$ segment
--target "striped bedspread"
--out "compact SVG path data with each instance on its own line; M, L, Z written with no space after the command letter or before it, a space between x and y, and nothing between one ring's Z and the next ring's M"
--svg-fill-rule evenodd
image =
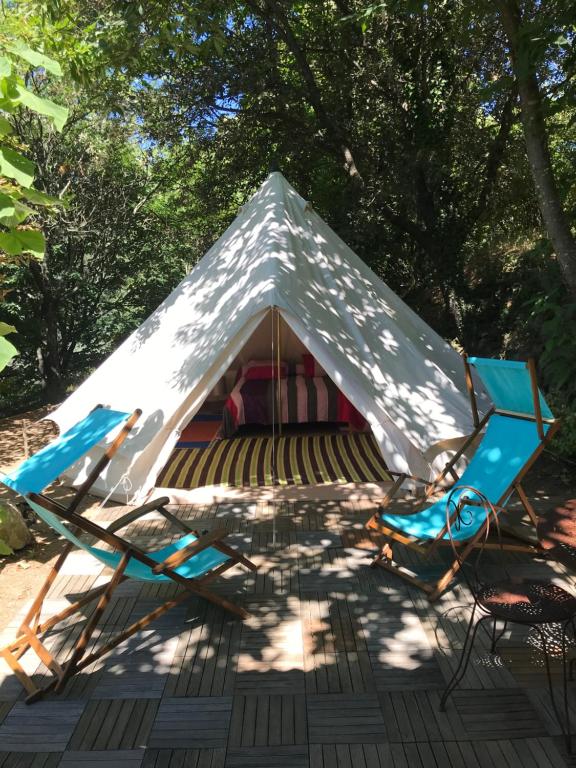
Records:
M297 375L280 379L280 415L278 411L278 399L276 395L277 381L256 379L252 380L241 379L233 389L224 407L223 422L223 436L231 437L241 425L269 425L280 420L284 424L298 424L314 422L350 423L355 429L362 429L365 425L364 419L328 377L323 376L313 378Z

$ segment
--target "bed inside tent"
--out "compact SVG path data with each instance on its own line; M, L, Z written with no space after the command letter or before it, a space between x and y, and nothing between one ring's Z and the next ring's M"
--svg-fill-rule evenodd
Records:
M186 423L171 454L156 479L156 488L182 502L211 501L217 498L268 498L272 497L331 498L357 493L362 496L378 496L391 482L384 459L369 425L276 310L271 308L200 408Z

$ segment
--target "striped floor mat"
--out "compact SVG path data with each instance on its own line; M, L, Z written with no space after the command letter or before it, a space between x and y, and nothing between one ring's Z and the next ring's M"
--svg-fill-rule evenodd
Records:
M276 439L276 485L307 485L340 482L382 482L390 480L383 457L372 434L354 433L348 434L288 435ZM213 485L224 485L240 487L260 487L273 485L272 466L272 437L261 436L217 440L207 449L176 448L158 477L156 486L169 488L190 489Z

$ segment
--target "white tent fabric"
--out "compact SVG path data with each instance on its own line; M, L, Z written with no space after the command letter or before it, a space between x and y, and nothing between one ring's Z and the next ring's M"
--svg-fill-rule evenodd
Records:
M65 431L99 403L128 412L139 406L144 415L94 489L104 495L115 489L111 498L124 498L121 489L115 487L125 474L130 478L132 501L139 502L154 486L156 476L166 461L180 433L272 307L276 307L283 318L357 409L367 418L390 469L431 477L434 469L428 456L437 455L436 444L469 434L473 428L462 363L458 354L443 340L358 258L278 172L271 173L227 230L177 288L137 330L50 416ZM71 469L66 477L75 484L82 482L98 454L94 451Z

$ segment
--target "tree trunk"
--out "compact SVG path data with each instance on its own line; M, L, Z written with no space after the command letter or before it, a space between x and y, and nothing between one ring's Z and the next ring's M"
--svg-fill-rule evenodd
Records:
M512 64L517 83L521 109L521 117L528 158L532 173L539 205L543 220L557 257L564 282L571 296L576 299L576 240L572 234L569 222L561 202L551 162L547 133L544 116L542 98L535 69L530 59L530 53L526 39L521 33L522 18L520 9L516 0L504 0L497 4L504 30L508 39Z
M47 402L54 403L62 400L66 392L66 385L62 374L61 357L61 352L59 340L58 313L57 298L54 293L48 277L45 273L46 265L45 261L41 264L31 259L30 266L37 287L42 297L41 314L42 318L41 327L41 345L38 351L38 359L40 371L43 379L45 398Z

